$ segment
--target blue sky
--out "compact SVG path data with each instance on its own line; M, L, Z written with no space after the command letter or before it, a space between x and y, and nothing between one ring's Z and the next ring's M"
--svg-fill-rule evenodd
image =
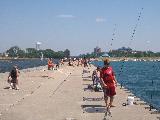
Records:
M111 49L116 49L122 47L122 46L129 47L136 50L151 50L155 52L160 52L159 42L160 36L160 14L159 16L160 8L160 0L0 0L0 52L3 52L8 49L12 46L17 45L23 49L32 47L35 47L35 43L38 41L42 43L41 46L42 49L51 49L55 51L65 50L67 48L71 51L71 55L78 55L82 53L92 52L97 45L102 48L103 51L107 51ZM132 33L137 23L137 26L135 34L132 41L131 39ZM137 20L140 13L142 13L139 21Z

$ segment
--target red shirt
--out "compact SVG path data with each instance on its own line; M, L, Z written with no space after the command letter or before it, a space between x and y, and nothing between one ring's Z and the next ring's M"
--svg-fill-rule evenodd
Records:
M52 61L53 60L48 60L48 65L49 67L53 67L54 65Z
M109 86L113 86L114 84L114 73L112 67L109 66L108 68L104 67L102 68L100 76L103 80L106 85Z

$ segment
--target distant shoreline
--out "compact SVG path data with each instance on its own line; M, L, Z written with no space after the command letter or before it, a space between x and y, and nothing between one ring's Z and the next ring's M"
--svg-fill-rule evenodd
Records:
M138 58L134 57L110 57L109 59L112 61L160 61L160 57L142 57Z
M16 58L4 57L0 57L0 60L22 60L35 59L41 59L39 58ZM44 59L45 59L45 58L44 57Z
M138 58L134 57L109 57L110 61L156 61L160 62L160 57L142 57ZM20 58L6 57L0 57L0 60L21 60L36 59L42 59L40 58ZM94 58L94 60L98 60L98 61L103 59L105 58ZM45 58L43 59L48 59L46 58Z
M109 57L110 61L160 61L160 57L142 57L138 58L134 57ZM106 58L96 58L95 60L101 61L102 60Z

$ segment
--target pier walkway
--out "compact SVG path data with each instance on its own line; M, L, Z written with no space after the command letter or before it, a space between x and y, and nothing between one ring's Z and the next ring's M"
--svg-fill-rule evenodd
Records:
M42 67L30 69L22 70L19 78L20 82L20 90L13 90L7 89L7 85L6 80L9 73L0 74L0 120L103 120L105 112L105 104L103 100L103 92L95 92L87 88L88 85L92 83L91 79L91 75L94 68L94 66L85 69L90 72L82 74L84 68L80 67L71 67L66 65L57 70L51 71L46 70L47 67ZM132 105L122 106L123 103L126 103L127 96L133 94L123 88L121 90L119 85L117 88L117 93L114 104L116 107L111 108L112 116L113 117L109 117L109 120L157 120L160 118L160 114L156 114L156 110L149 111L148 106L142 101L138 98L134 98L137 105Z

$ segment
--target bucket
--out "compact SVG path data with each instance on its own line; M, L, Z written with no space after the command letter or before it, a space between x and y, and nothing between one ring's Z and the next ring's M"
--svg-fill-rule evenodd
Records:
M127 101L127 105L133 105L134 99L134 97L130 96L128 96Z

